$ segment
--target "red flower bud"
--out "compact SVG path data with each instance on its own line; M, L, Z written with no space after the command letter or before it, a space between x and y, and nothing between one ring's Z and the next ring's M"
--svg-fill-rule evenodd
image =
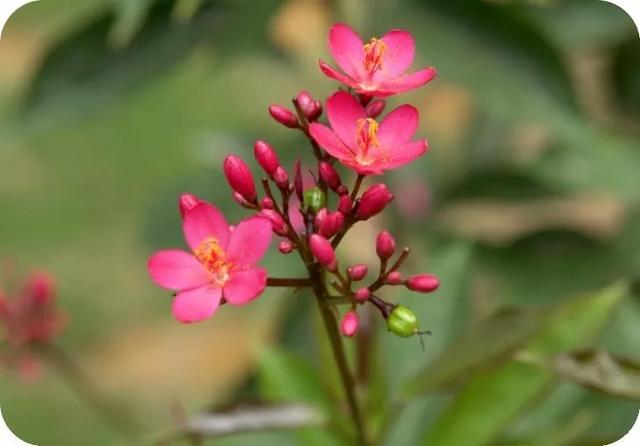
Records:
M382 211L388 203L392 201L394 197L383 183L370 186L364 193L360 201L360 203L356 212L356 216L361 220L366 220L376 215Z
M310 247L314 256L321 265L332 271L336 269L337 265L335 253L329 241L321 235L317 234L313 234L310 238Z
M344 223L344 216L342 213L338 212L329 213L326 208L322 208L316 215L315 220L315 225L321 235L327 238L333 237L342 227Z
M368 117L373 118L375 118L381 114L384 109L386 105L386 101L384 100L377 100L370 103L365 107L365 111Z
M280 242L278 246L278 250L283 254L288 254L292 252L294 248L293 244L289 241L288 240L284 240Z
M233 190L239 194L249 202L255 203L257 197L254 179L252 174L245 162L240 158L234 155L229 155L224 159L223 169L228 182Z
M269 176L273 175L275 171L280 165L277 155L271 146L267 143L260 140L255 143L254 148L254 154L257 161L262 168Z
M400 272L396 271L395 271L388 273L385 279L385 282L390 285L399 285L404 283L404 281L402 277Z
M252 209L252 205L241 195L237 192L234 191L232 194L233 199L241 206L248 209Z
M319 175L322 180L326 183L329 188L337 192L338 189L341 185L341 181L340 177L338 173L333 166L329 163L323 161L319 163Z
M299 105L308 121L315 121L322 113L322 104L311 96L311 94L303 90L298 94L296 98L298 105Z
M286 224L284 220L280 214L274 210L270 209L264 209L258 214L268 219L271 223L273 232L279 235L283 236L288 233Z
M367 106L371 101L373 98L373 96L366 94L360 94L359 93L358 98L360 102L363 107Z
M353 205L351 198L346 194L342 194L344 195L340 195L338 205L338 211L345 215L349 214L351 212Z
M277 105L271 105L268 110L273 119L279 123L287 127L292 128L298 128L298 119L294 113L288 109L284 107Z
M25 295L32 299L33 303L37 305L47 305L51 303L55 297L55 282L52 276L46 272L34 272L27 280L25 286Z
M359 327L359 317L357 313L353 311L348 311L350 312L345 313L341 321L340 327L341 331L344 336L351 337L355 335Z
M392 256L395 251L396 247L396 243L392 235L388 231L384 230L377 235L376 246L376 252L378 256L381 260L388 260Z
M423 293L427 293L435 291L439 286L439 280L434 276L427 274L419 274L410 277L405 285L411 290Z
M366 287L362 287L357 290L354 295L356 301L362 303L368 300L369 299L371 294L369 289Z
M275 205L272 199L268 197L264 197L260 202L260 207L263 209L274 209Z
M180 196L179 201L179 210L182 217L184 218L185 213L197 205L201 201L194 195L189 193L185 193Z
M354 281L359 281L363 279L367 275L368 271L367 265L363 264L357 264L359 265L354 265L347 268L347 273L350 279Z
M282 190L286 190L289 186L288 175L285 169L280 166L278 166L274 173L273 178L276 183L277 186Z

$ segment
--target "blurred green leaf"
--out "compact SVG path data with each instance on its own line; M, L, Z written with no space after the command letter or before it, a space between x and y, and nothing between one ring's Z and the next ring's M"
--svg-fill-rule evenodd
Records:
M640 57L640 41L635 34L633 38L622 44L616 51L614 55L613 69L613 73L615 80L614 86L618 102L621 104L625 111L633 114L636 118L640 119L640 64L637 62Z
M472 331L450 345L441 356L429 364L406 384L403 389L403 398L410 398L420 394L451 385L473 373L486 369L508 358L514 352L525 344L540 328L543 321L541 310L514 308L505 308L484 320Z
M82 28L77 30L60 42L47 54L30 87L23 105L23 111L29 116L43 117L49 114L77 114L89 107L105 104L144 81L165 74L168 70L187 56L195 46L202 42L220 27L222 12L219 7L210 4L208 8L204 8L187 24L178 24L171 20L173 0L157 0L145 15L148 4L136 1L136 6L127 6L120 25L114 12L107 12ZM118 39L123 39L132 33L137 23L144 17L144 22L128 45L120 50L109 47L109 34L114 29Z
M316 371L311 365L300 358L276 349L270 349L262 352L259 369L259 380L262 395L268 400L276 402L290 402L301 401L317 405L328 417L334 415ZM306 445L332 445L339 444L339 440L335 436L325 429L308 428L299 431L300 440Z
M147 18L147 15L152 5L159 0L112 0L114 4L115 14L114 22L109 34L109 42L116 48L122 48L129 44L136 34L144 24Z
M439 278L441 285L437 291L427 296L414 293L406 290L400 291L394 290L393 299L411 308L417 316L423 329L431 330L434 334L425 340L425 352L421 351L418 339L407 339L399 338L390 333L381 334L385 360L390 365L387 372L390 384L395 386L404 379L413 374L443 350L459 328L463 322L467 306L465 299L473 251L473 246L466 241L457 240L437 244L428 248L429 252L428 263L421 265Z
M460 445L471 446L488 444L522 409L544 391L552 382L552 372L527 364L511 361L492 371L480 372L473 376L457 395L453 403L447 408L437 424L424 438L422 444L429 446L448 446ZM612 310L627 292L626 285L616 284L594 295L573 300L549 310L548 319L541 331L533 339L523 353L532 355L551 354L582 347L589 344L600 331L608 320Z
M565 379L570 380L588 388L615 397L640 400L640 361L612 355L606 351L596 350L587 350L562 354L554 358L550 364L553 369Z

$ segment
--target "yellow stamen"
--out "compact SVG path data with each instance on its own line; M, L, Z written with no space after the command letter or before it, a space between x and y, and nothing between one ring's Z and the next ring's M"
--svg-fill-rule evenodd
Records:
M221 287L230 278L228 273L231 266L226 260L226 254L215 237L208 237L202 241L198 247L194 251L195 256L212 275L212 282Z
M380 39L372 37L369 42L363 45L364 57L363 65L365 70L370 74L382 69L384 55L388 49L386 44Z

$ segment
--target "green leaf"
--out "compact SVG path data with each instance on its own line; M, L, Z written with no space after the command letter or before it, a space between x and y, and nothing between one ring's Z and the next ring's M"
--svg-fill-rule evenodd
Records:
M448 407L432 430L427 433L422 442L425 446L447 446L452 445L478 446L487 444L492 441L518 413L544 391L553 381L553 372L532 365L513 360L492 371L476 373L457 395L452 404ZM529 344L522 355L534 355L552 354L588 345L600 331L608 320L612 310L627 292L627 286L616 284L594 295L572 300L549 310L547 321L540 331Z
M509 358L511 354L524 345L533 335L539 331L543 321L542 314L539 310L516 308L505 308L479 323L475 329L452 344L434 361L426 366L404 386L403 397L407 398L451 385L477 371L485 369Z
M51 113L56 116L78 114L90 108L108 103L145 81L164 74L191 53L192 49L219 28L221 11L212 5L201 10L188 25L175 24L171 17L173 0L157 0L147 12L148 4L138 1L136 7L130 6L121 13L107 12L82 28L78 29L58 44L47 54L30 87L23 105L23 112L27 117L40 118ZM134 33L134 25L143 20L144 15L144 22L128 45L118 50L109 46L109 37L125 40ZM123 22L119 23L117 14L124 15Z
M262 352L259 373L259 380L261 392L266 399L276 402L287 402L302 401L315 404L318 408L323 410L327 416L332 413L330 404L327 399L318 375L312 366L300 358L279 350L273 349ZM326 429L309 428L300 430L299 437L303 444L316 446L340 444L338 439Z
M640 400L640 361L618 356L614 356L607 352L599 350L586 350L576 352L561 354L555 357L550 364L553 370L563 378L574 382L593 390L615 397L637 400Z
M390 333L381 334L385 360L389 365L388 376L391 386L397 388L397 383L415 373L444 349L459 327L467 306L464 299L468 282L467 280L474 247L465 241L457 240L442 243L429 248L429 263L421 268L428 270L439 278L441 285L437 291L430 295L421 295L405 290L393 290L393 300L412 309L419 319L421 329L431 330L434 334L425 340L425 351L423 352L417 339L413 338L406 339L397 337Z

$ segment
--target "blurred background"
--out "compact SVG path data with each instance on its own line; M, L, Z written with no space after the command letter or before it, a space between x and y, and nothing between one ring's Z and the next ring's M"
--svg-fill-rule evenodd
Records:
M223 309L211 320L187 327L171 317L169 294L150 283L145 260L155 249L183 246L176 200L186 190L215 202L233 221L246 215L233 202L220 169L223 157L231 151L252 161L252 143L259 138L271 142L289 167L297 157L313 162L303 136L272 122L265 109L272 103L286 104L302 88L323 99L338 86L318 72L317 58L329 59L325 36L332 22L346 21L367 38L397 27L412 31L418 44L415 68L430 64L438 69L438 78L423 89L392 99L387 109L407 101L421 111L420 135L429 138L430 152L417 162L386 177L397 198L386 215L359 225L338 253L347 262L366 262L375 270L374 239L383 226L414 251L406 272L435 272L444 286L429 297L396 290L385 297L413 308L425 328L434 331L423 353L417 340L395 338L380 324L370 418L381 420L393 394L410 375L424 392L388 428L387 445L604 445L626 434L640 410L640 207L640 41L632 19L614 5L596 0L91 0L44 0L22 7L9 22L0 41L0 257L24 268L47 268L57 277L60 303L71 319L59 343L108 397L125 406L147 437L177 424L175 412L223 407L236 400L312 400L336 413L321 391L336 384L311 296L269 290L249 307ZM9 425L22 439L37 445L121 445L120 437L77 398L54 369L45 369L39 379L27 382L9 369L0 371L0 406ZM322 430L299 433L266 433L215 440L215 444L307 445L342 444ZM535 366L543 355L571 352L586 348L605 349L609 373L603 373L595 351L563 358L578 366L559 373ZM302 274L298 261L272 252L265 261L275 277ZM522 323L539 314L555 315L552 323Z

